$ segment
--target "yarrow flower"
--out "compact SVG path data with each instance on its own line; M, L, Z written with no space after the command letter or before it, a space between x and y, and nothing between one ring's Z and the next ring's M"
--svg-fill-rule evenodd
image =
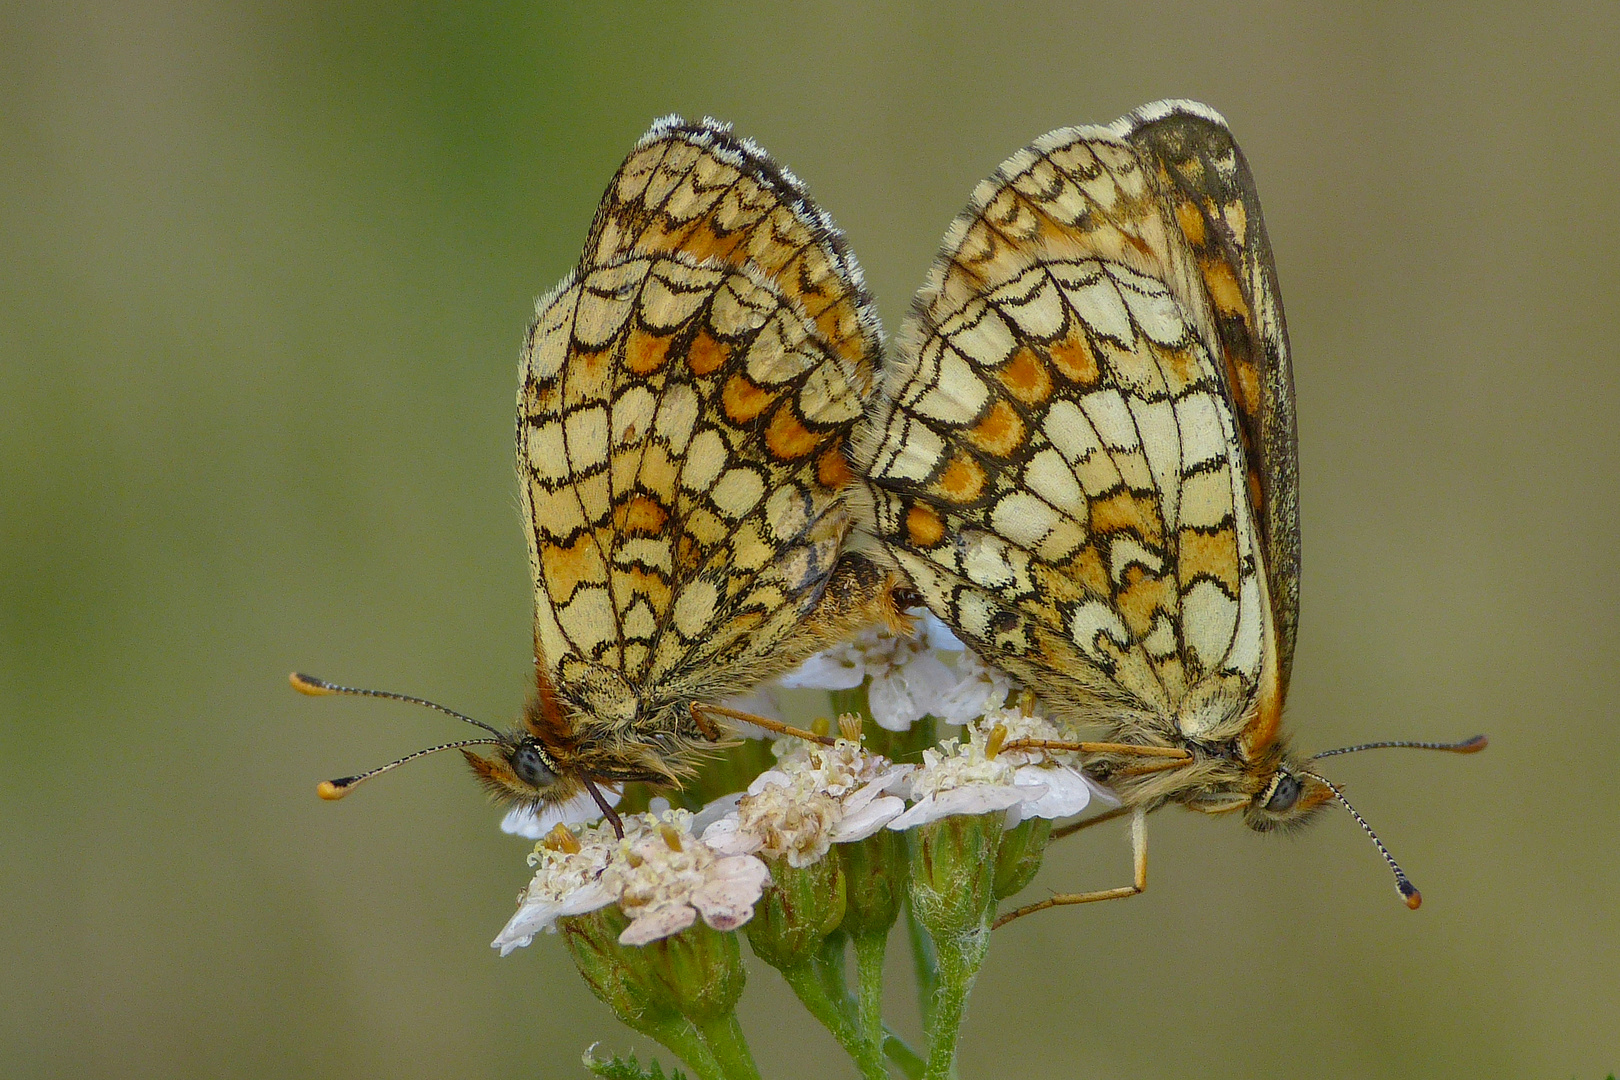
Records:
M1077 755L1031 750L1001 752L1001 746L1024 739L1063 741L1064 735L1044 717L1027 716L1017 708L993 709L967 727L966 739L924 751L924 764L907 778L908 793L914 804L887 825L894 830L908 829L953 815L978 815L1006 809L1008 828L1030 817L1055 818L1079 814L1094 797L1111 803L1118 802L1108 791L1087 778L1080 769Z
M630 922L618 938L622 945L643 945L686 929L701 916L706 924L723 932L747 923L770 875L763 862L749 854L721 854L690 832L690 813L672 809L661 814L627 815L623 820L625 835L621 840L605 823L574 830L558 826L538 845L530 860L539 867L533 879L520 896L518 910L492 944L504 955L529 944L537 932L554 930L558 917L584 914L616 902Z
M505 815L500 826L503 832L536 840L548 835L559 825L570 826L595 822L602 818L602 811L588 792L583 791L566 801L543 804L538 808L529 804L516 805ZM622 797L619 789L610 785L601 785L599 789L610 806L617 806Z
M911 767L894 765L886 757L866 752L857 740L841 739L833 746L799 743L782 753L777 767L757 776L734 810L704 830L703 840L717 851L784 859L790 867L800 868L819 861L834 843L850 843L870 837L903 811L904 801L888 792L902 784Z
M879 726L891 731L904 731L921 718L934 712L939 701L961 683L961 677L932 653L935 648L963 647L933 614L919 616L914 634L897 634L885 626L869 626L843 642L810 657L800 668L778 679L781 686L839 690L856 688L870 677L869 700L872 718Z
M1020 688L1005 672L984 663L976 653L957 642L957 647L960 651L955 663L956 684L936 701L932 714L950 723L962 724L982 715L989 709L1001 706L1011 691ZM934 645L938 649L945 650L944 645Z

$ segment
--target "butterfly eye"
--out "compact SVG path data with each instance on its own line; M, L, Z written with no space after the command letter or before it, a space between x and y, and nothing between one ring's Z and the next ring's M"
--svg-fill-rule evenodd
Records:
M511 767L518 778L526 784L538 789L548 788L556 782L557 778L546 756L535 743L524 741L510 758Z
M1300 780L1291 774L1280 773L1272 787L1270 795L1264 805L1265 810L1278 813L1285 812L1293 808L1299 797L1303 786Z

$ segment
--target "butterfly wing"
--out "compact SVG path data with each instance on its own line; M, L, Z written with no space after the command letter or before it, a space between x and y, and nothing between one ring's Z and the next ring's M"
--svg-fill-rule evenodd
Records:
M880 382L880 396L858 438L857 469L865 479L865 518L882 550L909 576L933 610L986 657L1036 687L1059 714L1081 722L1172 717L1188 735L1237 725L1253 700L1266 657L1268 618L1255 514L1247 488L1240 426L1214 342L1217 332L1197 257L1177 219L1152 156L1131 143L1128 120L1112 127L1056 130L1014 156L977 189L968 210L955 221Z
M579 269L540 305L525 347L518 407L518 469L537 597L537 652L573 722L572 737L595 775L670 775L670 761L694 734L685 703L730 696L791 665L804 655L800 630L827 589L850 521L842 500L852 477L843 452L864 407L877 345L875 322L840 237L795 184L722 128L668 120L654 127L610 186Z
M599 208L586 243L584 262L597 265L631 253L680 253L694 260L753 266L813 323L826 343L869 383L877 362L882 335L876 309L864 287L861 272L841 233L809 196L799 179L753 143L710 119L690 123L674 115L657 121L617 172Z
M1194 102L1166 102L1141 108L1129 118L1126 138L1159 168L1159 186L1172 201L1176 218L1198 264L1218 337L1211 343L1222 358L1245 451L1251 499L1257 511L1278 644L1280 682L1286 691L1297 633L1301 552L1298 511L1297 440L1290 348L1275 266L1252 172L1222 117Z

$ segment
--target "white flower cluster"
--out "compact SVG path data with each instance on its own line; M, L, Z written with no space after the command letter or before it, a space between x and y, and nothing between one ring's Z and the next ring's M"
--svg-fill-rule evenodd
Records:
M770 875L763 862L749 854L720 854L690 831L691 814L678 809L659 814L627 815L623 820L625 835L619 839L605 823L573 831L561 827L539 844L530 860L539 866L533 879L520 896L518 910L492 944L503 956L530 943L537 932L554 931L557 918L585 914L616 902L631 922L618 939L624 945L643 945L686 929L700 917L715 930L729 931L747 923Z
M883 626L869 626L846 640L809 658L799 669L777 680L782 686L839 690L856 688L870 677L868 695L873 722L890 731L904 731L927 714L959 724L1004 701L1012 685L1005 675L988 668L930 612L917 617L917 632L902 636ZM959 654L954 670L935 655L935 651Z
M529 943L537 932L554 930L557 918L588 913L616 902L631 922L618 938L624 945L643 945L682 931L701 918L718 931L747 924L770 876L764 859L779 859L797 869L824 859L833 844L861 841L883 829L904 830L951 816L1005 812L1007 828L1027 819L1074 816L1096 801L1117 806L1114 794L1085 777L1078 754L1016 746L1023 741L1063 742L1065 734L1044 717L1001 706L1014 686L1005 675L983 664L930 615L924 615L917 634L905 638L874 627L812 658L782 684L848 690L868 679L873 719L889 730L903 730L926 714L968 724L963 737L924 751L922 766L897 765L847 737L830 746L785 739L776 744L777 764L754 779L745 792L715 801L697 815L663 806L656 812L625 816L622 839L605 822L586 825L600 814L587 795L538 813L514 811L502 825L508 831L543 837L530 859L538 871L519 899L520 908L493 943L504 954ZM960 652L954 671L933 654L935 649ZM859 733L858 716L839 720L846 736ZM762 713L773 702L748 702Z
M785 859L790 867L805 867L822 859L832 843L854 842L872 835L904 811L904 800L887 792L901 785L910 770L864 750L858 742L841 739L833 747L798 743L781 756L777 766L757 776L733 811L707 827L702 839L717 851Z
M907 776L907 794L914 804L888 824L890 829L907 829L956 814L982 814L1006 809L1008 828L1027 818L1056 818L1079 814L1096 797L1111 804L1118 804L1112 794L1086 777L1079 767L1078 755L1032 750L1000 751L1001 746L1023 740L1061 741L1065 736L1046 719L1011 708L993 709L967 727L965 741L947 742L924 752L924 764Z

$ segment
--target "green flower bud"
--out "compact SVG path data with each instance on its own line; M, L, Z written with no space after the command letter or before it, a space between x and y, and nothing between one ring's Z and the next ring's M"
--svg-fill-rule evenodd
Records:
M807 962L814 956L826 937L838 928L846 913L846 882L840 858L828 856L806 866L795 868L784 858L767 859L773 883L765 891L746 930L754 954L777 969L793 968Z
M987 930L993 894L998 848L1003 829L1004 814L998 811L984 814L947 816L909 830L911 879L909 893L914 912L937 941L967 936Z
M557 925L576 967L595 996L610 1008L616 1017L630 1027L641 1031L678 1016L679 1011L663 991L655 971L647 964L642 948L622 946L617 939L630 921L614 906L609 906L587 914L560 918Z
M835 845L833 849L842 863L847 899L847 907L840 928L852 936L889 930L897 920L903 896L908 867L903 834L887 829L883 829L863 840Z
M623 946L618 939L630 922L615 905L588 914L560 919L558 925L579 971L595 994L627 1025L642 1030L679 1015L700 1026L731 1014L744 989L745 977L736 932L718 932L700 921L678 933L643 945Z
M1037 817L1024 820L1010 830L1004 832L998 849L993 891L996 899L1003 899L1019 893L1032 882L1041 867L1045 848L1050 838L1051 819Z

